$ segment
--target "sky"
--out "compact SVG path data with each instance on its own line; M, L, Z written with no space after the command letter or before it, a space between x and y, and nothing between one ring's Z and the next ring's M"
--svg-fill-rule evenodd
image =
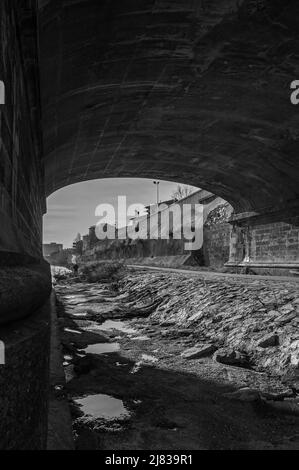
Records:
M87 234L90 226L94 225L100 220L95 214L95 210L99 204L112 204L117 211L117 200L118 196L127 196L127 206L137 203L147 205L156 203L157 197L156 187L153 183L154 180L133 178L114 178L112 179L93 180L79 183L62 188L51 195L47 200L47 214L43 217L44 227L43 243L49 243L54 242L63 244L65 249L72 246L73 241L78 233L82 235ZM172 182L160 181L159 188L159 201L169 200L173 191L177 188L178 184ZM198 188L191 188L195 190Z

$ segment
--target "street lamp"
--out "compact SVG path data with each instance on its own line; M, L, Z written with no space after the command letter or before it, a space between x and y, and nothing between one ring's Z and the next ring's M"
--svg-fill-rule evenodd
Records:
M158 181L153 181L153 184L155 184L157 189L157 206L159 203L159 186L160 182Z

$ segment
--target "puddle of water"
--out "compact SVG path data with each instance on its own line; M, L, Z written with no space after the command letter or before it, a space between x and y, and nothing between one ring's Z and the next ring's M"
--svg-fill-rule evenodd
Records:
M107 330L115 329L121 331L125 333L131 334L136 333L136 330L132 328L129 327L125 322L121 321L106 320L103 324L99 325L99 329L104 330L104 331Z
M85 353L96 354L98 354L111 353L119 350L120 348L118 343L98 343L96 344L90 345L86 348L84 350Z
M116 399L108 395L102 394L97 394L95 395L89 395L83 398L79 399L74 399L75 403L79 404L83 411L85 415L91 416L95 418L114 419L123 419L129 417L130 415L129 411L125 407L122 400Z
M71 333L80 334L81 336L82 332L72 329L68 328L64 328L64 331Z

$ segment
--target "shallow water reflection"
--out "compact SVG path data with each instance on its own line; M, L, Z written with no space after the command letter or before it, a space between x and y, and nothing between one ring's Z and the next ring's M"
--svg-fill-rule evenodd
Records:
M84 414L91 416L95 418L114 419L122 419L126 418L131 415L124 405L122 400L116 399L108 395L102 394L97 394L95 395L89 395L83 398L77 399L76 398L75 403L79 404Z
M117 351L121 348L120 347L118 343L98 343L90 345L86 348L82 350L86 353L94 354L98 354L111 353Z

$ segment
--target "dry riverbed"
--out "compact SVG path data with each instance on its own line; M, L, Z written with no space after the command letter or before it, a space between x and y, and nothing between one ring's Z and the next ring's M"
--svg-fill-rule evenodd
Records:
M237 279L201 279L173 273L151 273L139 271L127 274L120 283L91 284L64 280L56 285L58 314L62 337L67 393L71 406L75 441L77 449L175 449L299 449L299 399L298 372L299 354L298 317L298 291L296 283Z

